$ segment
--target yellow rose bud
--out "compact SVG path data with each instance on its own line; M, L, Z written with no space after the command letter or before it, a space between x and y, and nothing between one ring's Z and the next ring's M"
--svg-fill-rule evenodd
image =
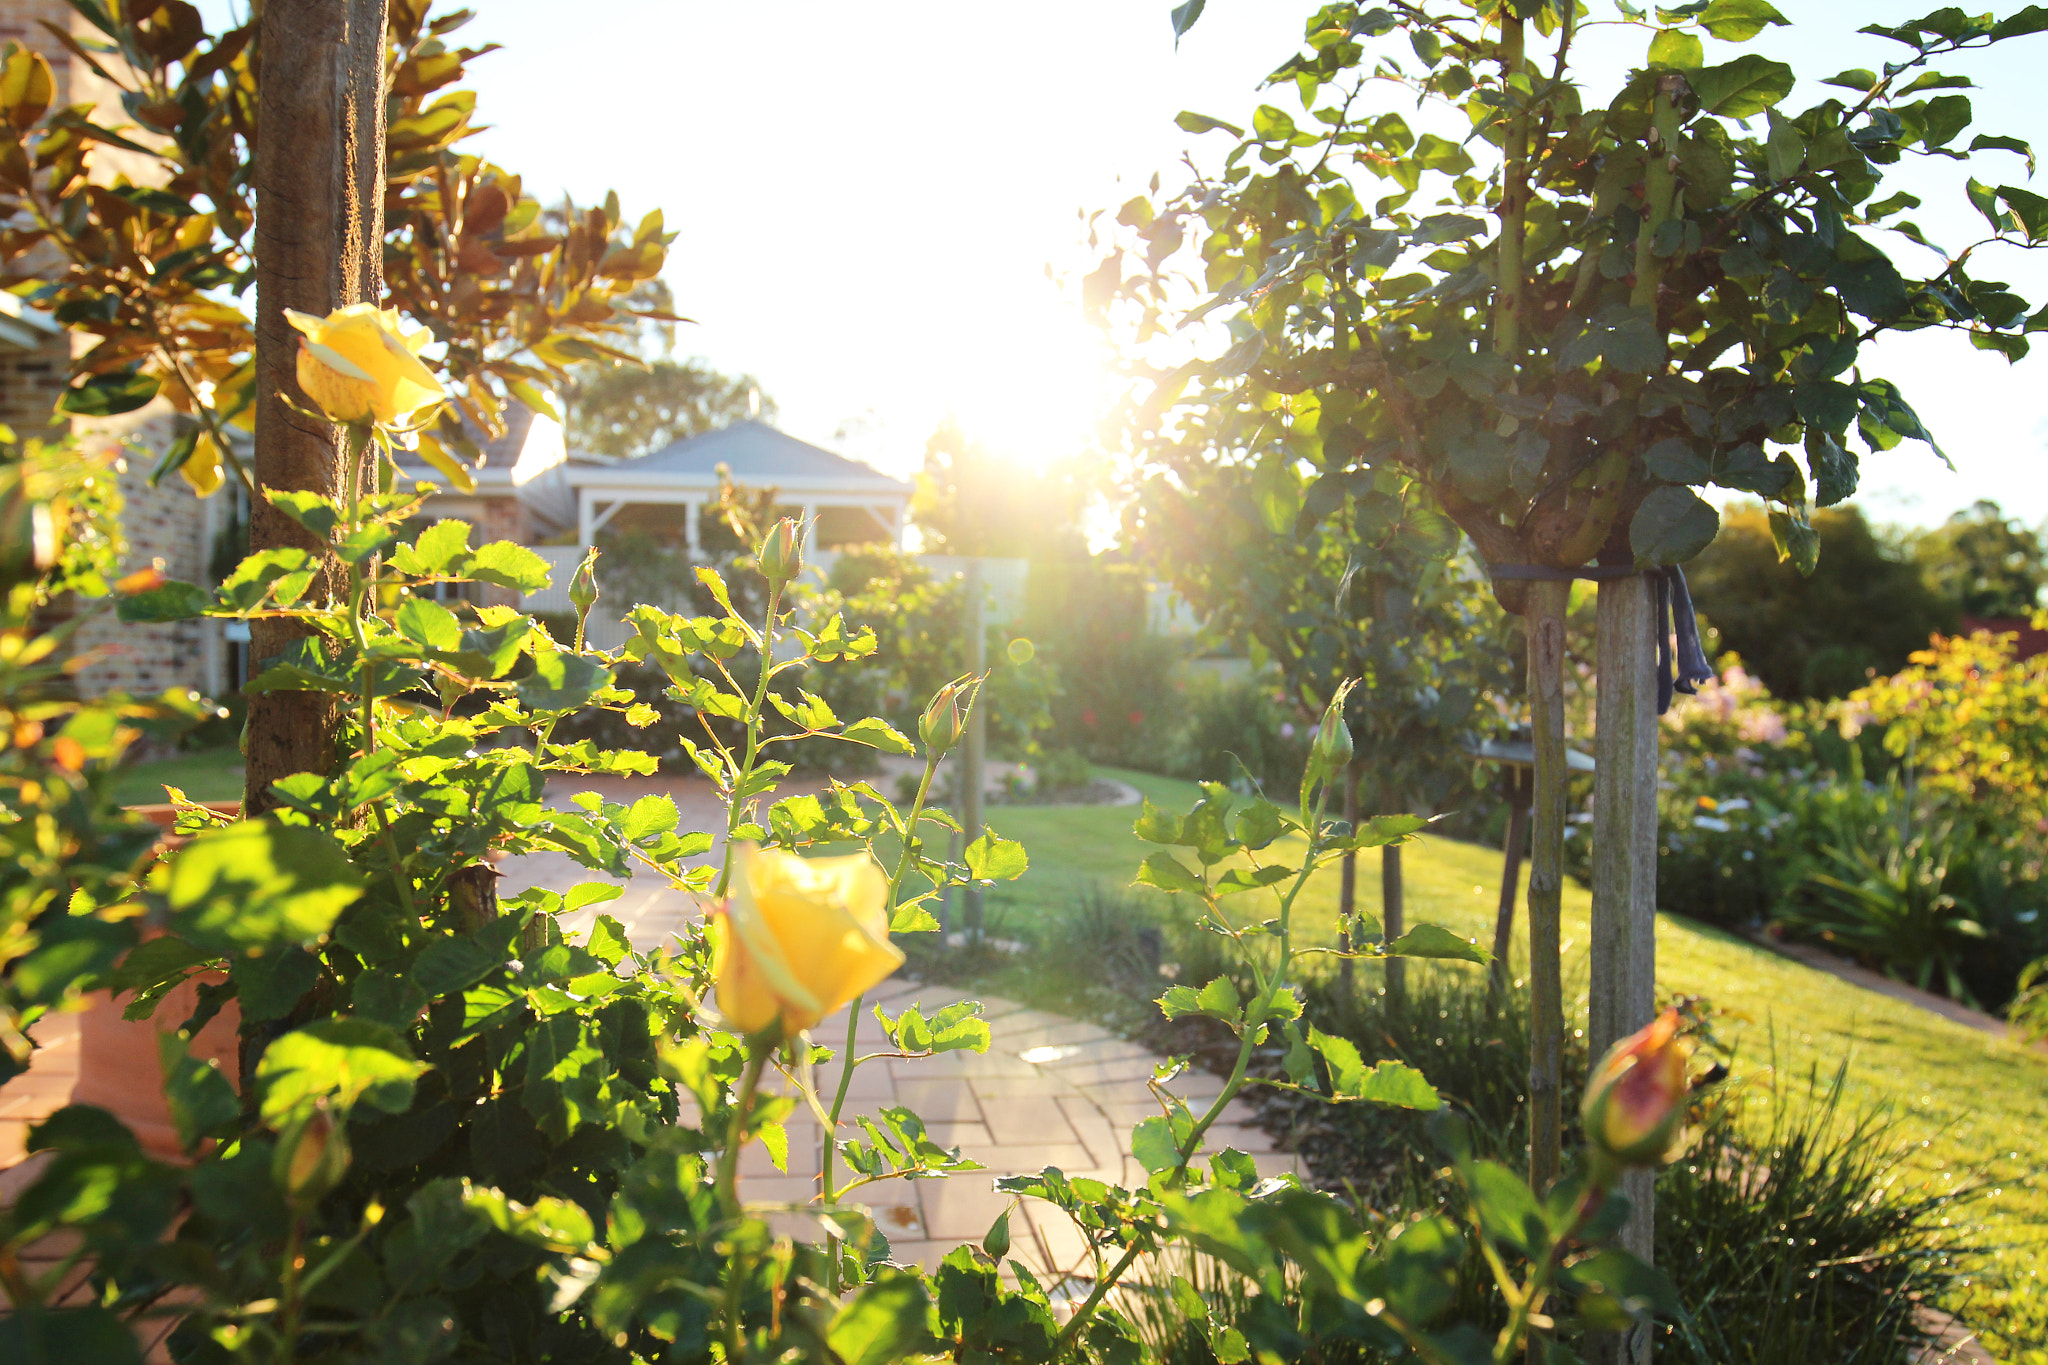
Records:
M780 587L798 576L802 569L801 530L793 518L782 518L770 529L757 555L760 570L773 586Z
M403 425L417 412L445 400L447 393L417 356L431 336L423 330L406 335L395 310L381 310L367 303L341 307L322 319L286 308L287 321L304 334L297 360L297 379L306 396L335 422Z
M1343 717L1346 688L1331 702L1322 719L1315 739L1315 754L1330 771L1340 770L1350 763L1354 752L1353 738Z
M806 860L785 852L738 846L733 894L717 912L712 926L717 1006L733 1029L752 1034L779 1023L785 1036L803 1031L891 975L906 958L888 939L886 877L867 854Z
M1613 1166L1647 1166L1667 1160L1681 1133L1688 1092L1686 1049L1676 1036L1679 1025L1677 1010L1668 1009L1650 1025L1614 1045L1590 1073L1581 1110L1586 1137L1597 1156Z
M920 719L919 728L920 737L931 752L942 755L956 745L964 732L965 718L961 702L969 681L964 678L948 683L932 698ZM972 698L969 694L967 704L971 710Z
M599 553L597 547L591 547L573 574L568 590L568 596L579 612L587 611L599 598L599 587L595 575L595 563Z

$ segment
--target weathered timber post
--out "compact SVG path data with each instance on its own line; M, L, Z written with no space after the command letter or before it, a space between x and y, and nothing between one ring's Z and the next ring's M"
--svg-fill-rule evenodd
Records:
M1405 932L1405 915L1402 854L1399 844L1387 844L1381 850L1382 926L1386 942L1390 944ZM1401 1009L1405 1002L1405 958L1391 957L1385 960L1385 990L1389 1012Z
M255 479L261 488L346 494L340 429L289 409L285 397L310 408L294 379L299 337L282 316L287 307L314 314L379 297L383 231L385 0L266 0L258 34L259 124L255 163L256 346ZM253 813L270 808L270 783L294 772L332 769L340 709L330 694L290 691L252 696L246 735L245 809ZM327 548L259 496L251 508L250 551L296 546L319 552ZM251 624L251 674L305 635L288 621L258 620ZM309 596L340 589L339 565L329 558L325 583L316 583Z
M1529 583L1527 598L1529 686L1534 754L1533 838L1528 903L1531 1004L1529 1116L1531 1185L1542 1193L1557 1179L1560 1170L1562 1001L1560 960L1562 867L1567 767L1563 687L1566 611L1569 583L1541 580Z
M1347 954L1353 951L1352 918L1356 912L1357 855L1356 849L1345 849L1340 858L1339 917L1339 951ZM1348 829L1355 833L1358 819L1358 790L1360 779L1355 760L1343 770L1342 817ZM1339 959L1339 997L1345 1012L1354 1011L1356 1006L1354 962L1348 955Z
M1499 1001L1506 1001L1512 981L1510 960L1515 909L1520 895L1521 866L1529 840L1530 784L1519 767L1504 765L1503 785L1508 797L1508 821L1504 844L1504 865L1489 972L1490 989Z
M970 841L981 837L983 818L987 693L985 684L977 688L967 722L960 755L961 815L964 839ZM986 670L986 623L984 605L985 591L981 560L977 558L967 561L964 578L967 673L980 678ZM984 934L982 895L980 886L971 881L962 888L963 922L977 943Z
M1655 1008L1655 939L1658 747L1658 698L1655 590L1649 577L1637 575L1602 582L1598 588L1596 758L1600 776L1595 795L1588 1056L1598 1058L1615 1042L1651 1022ZM1635 1169L1624 1175L1620 1191L1630 1202L1630 1215L1618 1238L1624 1248L1647 1262L1654 1250L1654 1172ZM1589 1343L1591 1360L1601 1365L1648 1365L1652 1348L1647 1328L1607 1335Z

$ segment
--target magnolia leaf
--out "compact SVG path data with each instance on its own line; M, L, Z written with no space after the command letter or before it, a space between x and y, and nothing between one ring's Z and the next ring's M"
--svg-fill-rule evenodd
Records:
M1785 98L1793 90L1795 75L1789 66L1752 53L1738 57L1729 63L1692 72L1687 78L1704 111L1729 118L1747 118L1763 112Z
M151 376L132 371L120 371L113 373L89 377L80 384L67 389L56 405L58 410L72 415L88 417L105 417L128 413L143 407L153 400L161 389L160 381Z

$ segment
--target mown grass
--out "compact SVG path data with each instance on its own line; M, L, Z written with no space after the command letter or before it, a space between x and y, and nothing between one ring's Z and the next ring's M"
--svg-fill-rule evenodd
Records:
M124 806L165 802L165 786L180 788L189 800L204 802L240 800L244 786L244 756L231 746L181 752L169 758L135 764L121 771L113 786L115 799Z
M1831 1073L1845 1058L1844 1112L1889 1105L1916 1146L1914 1157L1895 1174L1901 1188L1948 1188L1974 1179L1989 1183L1989 1197L1971 1205L1981 1219L1977 1240L1998 1248L1958 1309L2004 1365L2048 1365L2048 1181L2040 1173L2048 1154L2048 1057L1901 1002L1861 989L1723 932L1682 919L1663 917L1658 934L1658 990L1706 997L1714 1005L1737 1055L1736 1073L1752 1075L1775 1060L1787 1097L1805 1096L1808 1075ZM989 906L996 925L1021 925L1045 907L1065 903L1092 884L1127 885L1145 847L1129 831L1136 811L1097 808L995 807L990 821L1001 834L1025 843L1032 865L1025 879L992 892ZM1501 862L1498 851L1440 838L1424 838L1404 854L1407 920L1435 922L1482 943L1490 942ZM1564 896L1566 994L1582 1027L1590 900L1585 888L1568 883ZM1338 879L1333 869L1314 879L1297 909L1298 923L1327 930L1333 918ZM1191 783L1121 771L1113 774L1170 809L1185 809L1198 794ZM1358 881L1362 910L1377 910L1379 883L1374 855L1365 856Z

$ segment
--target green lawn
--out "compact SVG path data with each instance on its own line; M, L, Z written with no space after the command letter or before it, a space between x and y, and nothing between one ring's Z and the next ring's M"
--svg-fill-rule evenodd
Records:
M189 800L204 802L237 801L243 795L244 770L242 753L231 746L181 752L170 758L137 764L122 771L114 783L115 800L124 805L161 803L166 800L164 786L181 788Z
M1738 1051L1737 1075L1751 1074L1775 1061L1789 1094L1800 1095L1812 1067L1827 1075L1846 1057L1850 1104L1894 1106L1906 1134L1924 1144L1903 1179L1949 1183L1983 1172L1998 1193L1974 1207L1983 1219L1983 1241L2006 1248L1969 1312L2003 1365L2048 1365L2048 1183L2037 1174L2048 1151L2048 1058L1849 984L1716 930L1668 916L1659 922L1659 992L1703 995L1717 1008ZM991 909L1013 924L1094 884L1127 885L1145 847L1129 832L1136 810L996 806L990 821L1004 835L1024 842L1032 864L1026 878L991 895ZM1445 839L1425 839L1403 859L1408 921L1433 921L1484 943L1490 941L1501 866L1499 851ZM1564 896L1566 994L1583 1021L1589 904L1585 888L1568 883ZM1114 773L1170 809L1184 810L1198 794L1192 784L1122 771ZM1312 882L1300 904L1312 924L1332 920L1338 879L1333 869ZM1376 908L1379 879L1369 856L1358 882L1364 909Z

